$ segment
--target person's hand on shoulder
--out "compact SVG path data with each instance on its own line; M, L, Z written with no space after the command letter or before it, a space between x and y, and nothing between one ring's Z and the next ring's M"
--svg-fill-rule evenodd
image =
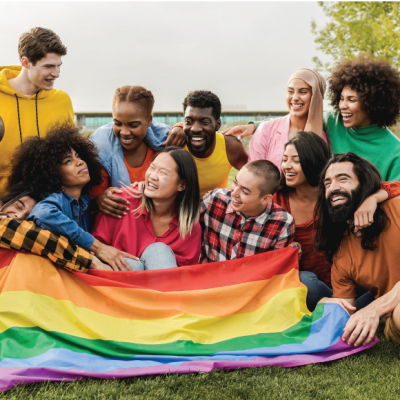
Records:
M172 146L177 146L182 148L184 147L186 143L184 131L182 126L174 126L170 131L168 134L167 139L163 144L165 147Z
M129 201L118 196L114 195L114 193L122 193L121 189L115 187L111 187L107 189L93 200L96 204L100 212L108 216L115 218L120 218L125 215L129 209Z
M145 182L143 181L139 182L135 182L130 185L130 187L139 193L142 193L144 191L145 187Z
M369 226L374 222L374 214L378 206L378 204L388 199L389 195L387 191L380 189L377 192L369 196L360 206L357 210L354 215L354 227L356 232Z
M246 137L253 135L253 134L255 130L255 125L253 124L249 124L247 125L241 125L226 129L220 133L226 136L228 136L239 135L236 137L240 140Z

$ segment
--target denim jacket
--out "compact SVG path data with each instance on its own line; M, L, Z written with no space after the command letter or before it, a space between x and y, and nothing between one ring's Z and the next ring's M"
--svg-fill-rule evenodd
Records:
M110 123L99 128L90 136L90 140L95 144L99 152L99 158L101 163L107 171L111 179L111 186L116 187L120 187L122 183L129 186L131 184L128 171L124 162L123 149L119 141L113 133L113 122ZM145 139L146 143L153 149L157 151L161 150L163 148L162 143L164 143L170 130L169 126L153 120L151 127L147 129L147 133Z
M41 228L68 237L76 244L86 249L92 246L95 238L88 232L90 224L90 201L91 197L87 195L82 195L78 201L62 191L61 193L54 193L38 203L36 205L28 216L28 220L31 220Z

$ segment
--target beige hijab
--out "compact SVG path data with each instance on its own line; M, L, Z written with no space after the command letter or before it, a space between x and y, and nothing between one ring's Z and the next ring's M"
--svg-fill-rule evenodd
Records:
M289 79L288 86L293 79L301 79L309 85L312 89L312 95L308 118L305 128L305 131L311 131L321 136L322 138L323 130L323 102L324 96L326 89L326 83L325 79L321 74L316 71L309 69L305 68L301 68L294 72Z

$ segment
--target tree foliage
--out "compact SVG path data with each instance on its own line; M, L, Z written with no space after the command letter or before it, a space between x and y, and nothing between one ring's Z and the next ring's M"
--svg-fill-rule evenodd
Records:
M322 2L317 2L329 20L325 27L318 29L315 19L311 24L311 31L316 37L317 49L330 56L335 61L344 58L353 58L360 52L368 52L375 58L382 58L389 61L398 68L400 68L400 2ZM317 57L313 57L317 70L327 69L331 71L332 63L324 63Z

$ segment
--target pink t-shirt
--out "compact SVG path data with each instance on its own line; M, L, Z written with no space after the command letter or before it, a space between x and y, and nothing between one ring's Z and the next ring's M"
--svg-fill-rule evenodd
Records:
M101 242L131 254L135 256L140 257L144 250L152 243L161 242L169 246L175 254L177 265L181 266L198 264L201 250L201 228L198 222L194 225L191 234L186 235L185 239L182 239L179 234L179 224L177 216L172 219L169 230L159 237L155 236L150 216L144 209L138 218L136 213L131 212L138 208L141 203L141 199L136 199L124 192L122 194L113 194L128 200L130 204L126 215L119 219L107 216L99 212L96 218L92 235Z
M289 140L290 118L290 113L286 116L261 123L252 137L249 146L249 161L253 161L263 159L273 162L280 170L284 151L284 146ZM323 132L323 138L329 147L329 145L325 132Z

